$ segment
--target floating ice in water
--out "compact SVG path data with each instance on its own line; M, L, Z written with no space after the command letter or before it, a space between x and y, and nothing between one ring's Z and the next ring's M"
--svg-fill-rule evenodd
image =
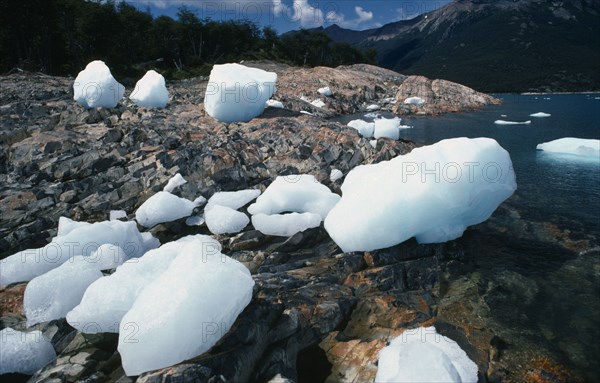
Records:
M542 112L538 112L536 113L530 114L531 117L542 118L546 117L550 117L552 115L547 113Z
M27 285L24 295L24 300L23 304L28 326L65 317L67 313L80 303L82 297L87 287L102 276L101 271L83 259L88 257L79 256L42 275L32 279Z
M204 106L207 113L214 118L223 122L247 122L263 113L267 102L274 93L278 74L237 64L213 65L205 95Z
M205 210L205 218L207 226L212 233L215 234L237 233L244 229L249 224L250 220L247 215L229 207L218 205L212 205L208 204Z
M414 236L421 243L443 242L460 237L467 227L484 221L490 216L500 203L512 195L516 188L515 176L509 154L495 140L487 138L456 138L441 141L436 144L413 149L410 153L377 164L358 166L348 173L341 187L343 194L342 198L329 213L325 221L325 227L331 237L344 252L357 251L367 251L389 247L402 242Z
M145 253L148 249L157 243L150 233L145 238L138 230L135 222L107 221L91 224L76 222L63 218L59 222L59 234L48 244L42 248L21 251L0 261L0 285L23 281L28 281L35 277L43 274L59 266L72 257L79 255L90 256L100 245L109 244L121 246L126 253L128 257L138 257Z
M185 222L187 226L200 226L205 223L205 219L203 217L197 216L191 216L187 218Z
M125 90L124 86L117 82L103 61L97 60L89 63L84 70L79 73L74 82L73 88L74 92L74 100L85 108L94 108L99 107L110 108L114 108L123 97Z
M389 119L383 118L374 120L374 138L389 138L394 140L398 140L400 136L399 130L402 129L411 128L408 126L401 125L401 119L397 117Z
M333 94L332 90L328 87L318 88L317 92L322 95L328 97L332 96Z
M600 140L596 139L584 139L567 137L536 145L538 150L555 153L570 154L579 156L592 157L600 157Z
M174 189L187 183L187 182L180 173L177 173L177 174L168 180L167 184L163 189L164 192L168 192L171 193Z
M0 331L0 374L17 373L31 375L57 358L52 344L43 336L41 331L23 332L17 331L11 328L5 328Z
M375 382L412 383L418 382L473 383L478 382L478 367L460 347L457 343L450 339L437 333L435 327L430 327L407 330L391 341L389 345L382 349L379 353L378 367Z
M531 120L523 121L524 122L510 121L501 120L497 120L493 123L500 125L511 125L526 124L530 124L531 122Z
M280 236L284 236L288 237L307 229L320 226L322 219L319 214L309 213L299 213L277 214L268 215L263 213L252 215L252 223L255 229L266 235Z
M271 100L267 100L266 105L266 106L276 108L280 108L280 109L284 108L284 106L282 102L275 100L269 99Z
M118 350L121 356L124 370L127 375L134 376L147 371L163 368L200 355L209 350L224 335L228 332L238 316L251 301L254 283L249 271L244 265L212 249L194 246L178 255L162 273L142 290L131 308L122 319L120 325Z
M170 222L182 218L190 216L197 205L193 202L184 198L181 198L165 191L162 191L157 193L144 202L136 211L136 219L139 224L145 227L152 227L160 223Z
M227 207L234 209L238 209L244 206L258 197L262 192L258 189L248 189L232 192L218 192L213 195L209 200L206 209L214 205L219 205Z
M380 106L376 104L372 104L368 106L367 106L366 110L370 112L379 110L380 108Z
M330 173L330 181L336 181L342 178L343 177L343 173L340 170L336 169L332 169Z
M408 97L410 98L406 98L403 103L405 104L416 105L421 105L425 103L425 102L422 98L418 97Z
M265 191L257 200L255 203L249 206L248 211L251 214L276 214L286 212L297 212L301 213L308 212L320 215L322 219L326 217L329 212L339 200L340 196L331 192L329 188L318 182L314 176L310 175L291 175L287 176L279 176Z
M501 117L506 118L507 116L508 115L502 114Z
M129 97L133 102L139 106L146 107L164 108L167 105L169 97L168 91L166 87L164 77L160 74L153 70L149 70L136 84L135 89Z
M109 214L109 220L111 221L118 220L122 218L127 218L127 215L125 211L123 210L111 210Z
M349 125L348 126L357 130L361 136L368 138L373 136L374 129L375 125L375 123L371 122L367 122L363 120L359 119L350 121L347 125Z
M176 241L167 243L156 249L150 250L142 258L129 260L117 268L113 274L98 279L87 288L79 305L69 312L66 317L69 324L83 333L118 332L121 319L131 307L142 290L167 270L172 261L179 255L189 253L201 257L205 254L220 253L221 249L219 242L209 236L201 235L183 237ZM171 285L169 291L174 291Z
M364 117L370 119L374 119L380 117L380 114L375 112L370 112L372 113L368 113L364 115Z
M322 108L326 105L323 101L319 99L315 99L315 100L311 102L312 105L319 108Z

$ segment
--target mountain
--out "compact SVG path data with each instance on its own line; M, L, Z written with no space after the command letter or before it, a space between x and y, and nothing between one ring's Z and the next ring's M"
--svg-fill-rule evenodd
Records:
M406 74L417 74L454 81L482 91L494 92L553 91L580 91L600 89L600 2L596 0L553 1L549 0L457 0L437 10L421 15L414 19L392 23L371 31L361 41L354 44L362 49L375 48L378 53L378 65ZM327 34L336 42L336 36L361 36L345 30Z

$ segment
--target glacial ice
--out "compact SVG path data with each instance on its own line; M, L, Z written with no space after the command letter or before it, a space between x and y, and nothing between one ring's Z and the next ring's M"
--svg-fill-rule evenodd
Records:
M109 220L111 221L118 220L122 218L127 218L127 213L123 210L111 210L109 214Z
M586 139L567 137L536 145L536 149L548 152L555 153L570 154L585 157L596 158L600 158L600 140L596 139Z
M208 236L203 235L185 236L177 241L170 242L148 252L138 259L132 259L119 266L113 274L98 279L87 288L79 304L65 316L69 324L80 331L85 333L118 332L121 319L130 309L140 293L164 272L178 255L189 253L200 257L214 253L220 255L221 247L218 241Z
M380 383L388 382L399 383L433 382L456 383L474 383L478 381L478 367L460 347L457 343L450 339L437 333L434 326L419 328L405 331L379 352L379 360L375 382Z
M397 141L400 137L400 129L405 129L411 127L401 125L401 118L395 117L390 119L382 118L374 120L374 138L389 138Z
M343 193L342 198L329 213L325 220L325 227L331 237L344 252L357 251L367 251L389 247L415 236L419 243L445 242L461 236L466 227L485 221L502 202L513 194L516 189L515 176L509 154L495 140L487 138L456 138L441 141L433 145L417 148L408 154L375 164L359 166L348 173L341 188Z
M266 105L267 107L271 107L276 108L283 109L284 107L283 103L279 101L271 99L269 99L268 101L267 99Z
M552 115L547 113L542 112L538 112L536 113L530 114L531 117L542 118L549 117Z
M18 331L11 328L5 328L0 331L0 374L17 373L31 375L55 359L56 359L56 354L52 345L43 335L41 331L23 332Z
M204 216L206 221L206 224L212 234L216 234L237 233L241 231L249 224L250 220L247 215L232 208L226 206L216 205L210 205L210 201L205 210Z
M340 170L336 169L332 169L330 173L330 181L334 182L342 178L343 177L343 173Z
M141 225L148 228L156 225L160 223L170 222L182 218L190 216L197 205L193 202L184 198L179 197L165 191L162 191L157 193L144 202L136 211L136 221Z
M160 74L153 70L149 70L136 84L135 89L129 97L133 102L139 106L146 107L163 108L167 105L169 97L168 91L166 87L164 77Z
M248 67L238 64L213 65L205 95L204 104L205 110L209 115L218 120L226 123L235 122L247 122L263 113L267 102L274 93L278 74L271 72L267 72L260 69Z
M421 105L425 103L425 102L422 98L418 97L409 97L405 99L403 103L405 104L414 105Z
M203 217L199 216L191 216L186 219L185 224L188 226L200 226L204 224L205 223L205 219Z
M373 136L374 129L375 127L375 123L371 122L367 122L363 120L359 119L358 119L350 121L347 125L349 125L348 126L357 130L361 136L366 137L364 138L369 138Z
M252 223L255 229L266 235L280 236L284 236L288 237L307 229L320 226L322 219L319 214L311 213L301 213L273 214L269 215L260 213L252 216Z
M497 120L493 122L498 125L512 125L527 124L531 124L531 120L523 121L522 122L516 121Z
M317 90L318 93L324 96L329 97L333 95L333 94L332 90L328 87L322 87Z
M167 184L163 189L164 192L167 192L172 193L175 188L176 188L183 185L187 183L187 182L180 173L176 173L175 175L168 180Z
M213 195L208 201L206 209L208 209L210 206L219 205L231 208L232 209L238 209L244 206L258 197L261 193L260 189L248 189L244 190L230 192L218 192Z
M320 99L316 99L311 102L312 105L318 108L322 108L327 104Z
M290 175L286 176L280 176L272 183L268 187L262 195L258 197L257 201L248 208L249 214L276 214L286 212L297 212L302 213L306 212L318 214L323 220L332 208L339 201L340 196L331 192L328 188L316 180L315 176L309 175Z
M90 256L100 245L107 244L120 245L129 257L139 257L157 242L151 235L143 236L138 230L135 222L105 221L92 224L74 221L60 218L59 223L58 235L48 244L42 248L23 250L0 261L0 285L23 281L28 281L35 277L43 274L59 266L72 257L79 255Z
M74 92L74 100L86 109L99 107L108 108L114 108L123 97L125 90L124 86L117 82L103 61L97 60L89 63L84 70L79 73L74 82L73 88Z
M380 106L377 104L371 104L366 107L366 109L368 112L372 112L375 111L380 110Z
M183 251L172 261L166 270L143 289L120 323L118 350L121 356L125 373L130 376L138 375L143 372L169 366L202 354L207 351L224 335L228 332L238 316L251 301L254 283L249 271L244 265L222 254L214 248L210 249L194 246Z

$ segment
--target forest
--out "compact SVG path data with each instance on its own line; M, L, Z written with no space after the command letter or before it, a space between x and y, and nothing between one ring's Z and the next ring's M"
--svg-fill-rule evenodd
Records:
M374 63L376 59L376 50L362 51L348 44L332 42L324 33L304 30L280 35L271 27L261 27L247 20L219 21L199 18L192 8L181 6L175 19L167 16L153 17L149 11L143 11L125 2L73 0L32 0L26 1L8 0L0 2L0 73L7 73L15 68L55 75L76 75L89 62L96 59L104 60L117 76L137 77L147 69L154 68L162 72L167 78L176 79L208 74L214 64L247 60L271 60L298 66L333 66L358 63Z

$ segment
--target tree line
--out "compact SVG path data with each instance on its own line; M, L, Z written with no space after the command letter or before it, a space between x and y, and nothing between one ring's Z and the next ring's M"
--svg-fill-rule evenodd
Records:
M5 73L16 67L31 71L38 71L55 75L76 75L90 61L100 59L106 62L114 73L120 76L137 77L150 67L158 69L168 78L180 78L208 74L213 64L245 60L272 60L293 65L322 66L334 66L358 63L374 63L376 58L375 51L362 52L349 44L332 42L330 38L322 32L304 30L279 36L272 27L259 28L256 24L245 20L219 21L200 19L192 9L184 6L179 9L176 19L166 16L152 17L149 11L142 11L125 2L75 0L5 0L0 3L0 73Z

